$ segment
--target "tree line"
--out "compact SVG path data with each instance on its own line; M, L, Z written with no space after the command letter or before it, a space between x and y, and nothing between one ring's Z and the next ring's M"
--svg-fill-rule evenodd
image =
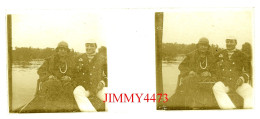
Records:
M12 61L30 61L34 59L42 59L42 60L50 56L55 54L55 48L46 48L40 49L42 48L21 47L15 47L15 49L13 49L11 54L12 56ZM187 44L169 43L162 43L162 49L161 56L163 61L174 61L176 56L181 55L185 55L195 50L196 50L196 44L192 43L193 44ZM251 44L246 42L246 43L243 44L242 47L241 51L248 55L248 56L251 60L252 56L252 51ZM219 46L214 44L211 44L210 47L210 51L214 54L219 51L223 50L223 48L219 48ZM105 46L101 46L98 50L98 53L103 54L101 55L107 56L107 49ZM73 56L77 56L81 54L82 53L76 52L72 49L71 48L70 55Z
M181 44L174 42L176 43L162 43L162 49L161 56L163 61L173 61L177 60L174 58L180 55L184 56L189 53L195 50L196 50L196 44L192 43L193 44ZM252 56L252 49L250 43L247 42L243 44L242 47L241 51L248 55L248 56L251 60ZM214 54L222 50L223 50L223 48L219 48L219 46L215 44L211 44L209 50Z
M15 47L15 49L13 49L11 55L12 61L16 62L17 61L23 61L28 62L36 59L40 60L44 60L45 58L50 57L50 56L55 54L56 53L55 48L39 48L23 47ZM98 53L102 53L102 55L106 56L106 48L105 46L101 46L98 50ZM69 54L70 56L74 56L76 57L82 54L78 52L76 52L72 49L70 49L70 53Z

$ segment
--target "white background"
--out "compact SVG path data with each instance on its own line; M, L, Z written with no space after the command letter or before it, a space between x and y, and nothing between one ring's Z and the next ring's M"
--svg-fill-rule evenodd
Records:
M0 6L1 9L0 14L0 34L1 60L0 64L1 68L0 93L0 118L7 119L70 119L103 118L111 118L115 119L120 118L200 118L220 119L225 118L239 119L246 118L259 118L259 97L258 91L259 89L259 74L256 73L259 69L259 57L257 51L259 51L259 35L256 34L259 30L259 5L256 1L250 0L233 0L229 1L223 0L217 0L213 1L205 0L199 0L195 1L191 0L182 0L178 1L162 0L159 2L149 0L139 1L101 0L83 1L57 1L47 0L41 1L27 0L23 1L15 0L10 0L8 1L1 1ZM188 8L195 7L254 7L255 13L255 32L253 44L254 48L254 68L255 76L254 78L255 84L254 88L255 92L255 108L251 110L230 110L186 111L157 111L156 108L155 103L146 103L146 102L131 104L113 103L109 104L110 112L89 113L43 114L10 114L8 111L8 89L7 54L6 21L5 17L7 13L11 11L38 10L65 10L69 11L74 10L87 10L91 11L102 10L107 10L114 13L108 21L110 23L111 29L106 35L107 39L108 54L109 92L118 93L155 93L156 84L155 53L154 12L165 11L169 11L174 8L177 8L182 7ZM127 13L129 16L121 18L121 22L113 21L113 15L123 15Z

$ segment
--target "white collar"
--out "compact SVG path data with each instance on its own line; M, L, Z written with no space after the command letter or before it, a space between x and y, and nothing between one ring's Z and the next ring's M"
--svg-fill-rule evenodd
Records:
M96 51L95 53L89 54L86 53L87 56L95 56L96 55Z
M233 52L237 50L236 48L232 50L226 50L229 52Z

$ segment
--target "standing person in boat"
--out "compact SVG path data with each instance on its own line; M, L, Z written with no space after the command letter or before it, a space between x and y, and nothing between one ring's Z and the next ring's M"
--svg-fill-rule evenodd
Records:
M103 101L105 100L105 88L107 80L106 79L107 73L107 69L106 56L104 56L104 54L96 52L97 48L97 44L95 40L91 39L92 40L89 40L85 43L86 53L82 55L77 58L77 72L78 70L77 85L78 85L74 90L74 97L77 103L80 110L81 111L104 111L105 109L105 105ZM91 99L96 99L92 102Z
M209 84L215 80L215 73L214 66L215 62L214 57L210 51L209 50L210 47L208 39L204 37L200 38L196 46L196 50L186 55L186 57L181 63L179 66L180 73L178 86L175 93L172 97L171 102L171 106L174 108L178 109L211 108L216 104L209 102L213 102L209 99L214 99L211 88Z
M237 42L236 38L231 36L231 37L226 38L226 50L224 50L216 54L216 56L218 67L218 77L219 81L213 86L213 91L216 99L220 108L223 109L231 109L236 108L236 107L231 100L227 93L230 92L235 92L241 96L244 100L244 104L243 107L246 108L252 108L252 88L248 83L249 78L250 80L249 70L250 72L250 67L248 61L249 61L245 54L242 52L236 49Z
M45 61L39 69L38 68L39 82L40 82L38 87L39 89L37 92L36 97L27 107L24 111L28 111L45 112L69 112L78 110L76 103L73 97L73 91L76 85L74 79L75 79L73 75L75 70L75 66L73 62L73 58L69 56L70 50L66 42L62 41L58 45L56 49L56 53L52 56L49 57L45 59Z

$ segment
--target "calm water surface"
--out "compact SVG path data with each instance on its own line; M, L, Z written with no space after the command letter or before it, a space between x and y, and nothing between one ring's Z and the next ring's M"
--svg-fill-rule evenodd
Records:
M178 76L180 72L178 69L178 67L180 63L181 62L177 62L175 63L163 63L162 66L162 73L163 85L163 89L164 93L167 93L168 95L168 97L170 97L174 94L176 89Z
M34 97L34 96L36 89L37 81L39 77L37 73L38 68L40 67L43 62L44 61L39 61L35 62L35 61L30 64L32 65L12 65L12 104L12 109L14 110L30 102Z

